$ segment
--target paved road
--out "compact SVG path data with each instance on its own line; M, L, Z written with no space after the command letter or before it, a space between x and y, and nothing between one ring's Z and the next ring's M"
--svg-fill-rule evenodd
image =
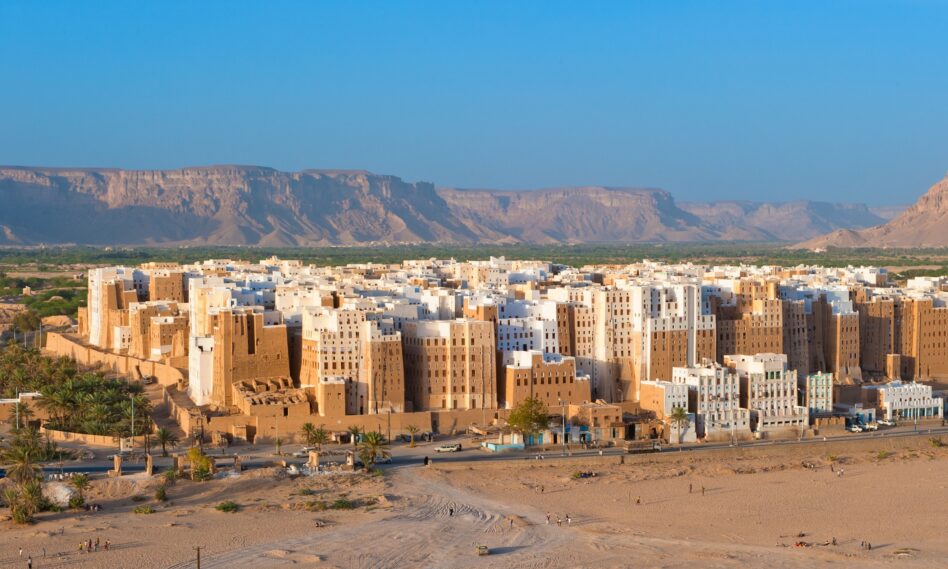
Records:
M598 450L573 450L568 456L560 449L552 449L546 452L528 451L510 451L502 453L490 453L473 449L467 449L458 453L434 453L434 448L444 443L439 441L424 449L422 453L417 452L424 447L416 447L412 457L393 453L392 465L399 466L422 463L425 454L439 462L475 462L489 460L515 460L534 459L539 455L545 460L581 457L594 457L600 455ZM822 438L812 438L800 440L766 440L741 442L735 446L742 448L765 447L788 445L819 445L828 442L899 438L917 436L938 436L948 434L948 427L920 428L917 432L911 427L898 427L874 432L848 433ZM664 445L664 452L707 452L732 448L731 443L707 443L708 444L672 445ZM602 450L602 456L620 456L626 454L623 448L611 447Z
M432 443L424 443L412 448L405 444L397 444L393 449L392 463L379 466L384 469L420 465L426 455L439 463L524 460L531 460L540 455L545 460L599 456L599 450L571 450L567 456L561 449L552 449L546 452L530 451L511 451L500 453L491 453L480 450L465 437L447 437ZM747 441L735 445L742 448L766 447L788 445L818 445L826 442L900 438L918 436L937 436L948 435L948 427L919 428L917 432L912 426L901 426L874 432L848 433L823 438ZM46 474L83 472L88 473L104 473L112 469L112 460L97 459L93 462L64 464L62 468L57 464L45 464L43 470ZM235 447L230 450L242 455L244 468L251 469L274 465L278 458L269 454L269 450ZM731 448L730 443L710 443L706 444L666 445L664 452L708 452ZM435 448L444 444L458 442L464 444L464 451L455 453L436 453ZM129 473L144 472L144 463L125 462L122 471ZM155 471L160 472L172 466L170 458L158 457L155 461ZM622 448L610 447L602 450L602 456L620 456L626 454ZM350 447L334 448L336 454L323 457L323 461L343 461L341 452ZM302 458L282 457L287 463L302 466L307 460ZM287 444L287 451L291 452L295 447ZM0 477L5 473L0 468Z

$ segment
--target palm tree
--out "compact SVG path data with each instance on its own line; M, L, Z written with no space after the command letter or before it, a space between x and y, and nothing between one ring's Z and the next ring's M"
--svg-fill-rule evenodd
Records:
M359 437L363 432L359 426L354 425L346 429L351 436L353 447L357 446L359 441Z
M374 465L377 459L389 457L390 453L388 449L388 444L383 435L375 431L364 433L360 447L359 453L366 468Z
M678 444L680 445L682 441L682 430L690 424L688 412L681 407L675 407L670 416L670 420L676 427L678 435Z
M316 428L314 424L308 422L303 424L300 430L301 433L307 446L313 446L314 444L312 441L315 434Z
M157 442L161 445L162 451L162 456L168 457L168 454L166 449L168 445L173 449L179 442L178 438L170 431L163 427L156 431L155 435Z
M421 429L415 425L407 425L406 430L410 436L410 448L415 448L415 436Z
M307 446L316 446L318 450L321 450L322 445L329 443L329 433L321 424L318 428L311 423L306 423L302 426L301 431L305 438Z
M83 473L78 473L69 480L71 484L76 490L80 501L84 503L84 493L90 486L89 476Z
M27 519L32 519L32 516L42 507L43 501L42 486L39 480L33 479L20 486L19 495L19 506L23 511Z
M16 487L8 486L3 489L3 499L6 505L11 511L11 515L15 517L20 498L20 494Z
M41 467L35 462L38 453L38 449L23 443L22 441L17 441L11 446L4 450L2 458L3 462L11 465L6 469L6 476L17 485L22 485L38 478L41 473Z

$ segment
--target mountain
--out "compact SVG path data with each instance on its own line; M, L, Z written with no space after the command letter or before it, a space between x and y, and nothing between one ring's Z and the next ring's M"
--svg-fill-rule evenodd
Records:
M184 244L287 246L311 246L431 242L456 243L590 243L665 242L732 240L799 240L838 228L862 228L885 221L862 205L809 202L773 203L751 202L678 203L669 193L658 189L600 187L576 187L515 192L509 191L438 188L427 182L408 183L397 177L347 170L311 170L284 172L264 167L227 165L148 171L105 169L0 167L0 245L51 244L131 245Z
M840 229L804 242L798 246L807 248L824 248L829 246L844 247L932 247L939 248L948 246L948 175L934 185L911 206L885 224L859 230Z
M681 207L719 230L723 238L732 240L787 241L801 240L839 228L864 228L885 222L885 218L873 213L865 204L847 204L807 201L799 201L779 203L735 201L720 201L705 203L682 203Z

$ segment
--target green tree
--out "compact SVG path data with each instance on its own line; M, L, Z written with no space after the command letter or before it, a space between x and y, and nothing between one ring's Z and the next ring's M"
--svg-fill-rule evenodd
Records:
M683 407L675 407L670 416L671 423L675 425L678 436L678 444L681 444L682 440L682 433L683 429L687 428L690 423L688 412Z
M375 464L379 458L385 458L390 456L390 452L388 449L388 443L382 434L375 431L365 432L359 445L359 455L367 469Z
M41 320L39 316L34 310L30 309L17 313L12 322L17 331L34 331L40 328Z
M14 484L21 486L41 476L41 468L36 462L39 458L39 450L38 446L31 445L18 438L7 448L2 452L2 462L7 465L6 475Z
M175 448L179 441L177 436L167 429L163 427L155 431L155 438L160 445L162 450L162 456L166 457L168 456L167 447Z
M320 451L323 445L329 443L329 433L321 424L318 428L311 423L306 423L302 426L301 431L304 436L307 446L316 446Z
M549 413L546 405L537 398L533 397L524 400L515 407L511 412L507 420L508 425L512 430L521 434L524 438L537 435L548 428L549 422Z
M42 508L44 501L40 479L34 479L27 482L20 487L20 505L24 510L26 515L31 518L37 512Z
M192 480L200 481L204 481L209 479L211 475L211 460L202 452L200 448L195 446L188 450L187 456L190 463L191 475Z
M91 483L87 474L79 473L70 478L70 483L77 492L80 502L84 503L85 498L84 497L85 491L89 488Z
M405 430L409 433L410 439L410 448L415 448L415 435L420 432L420 428L415 425L408 425Z

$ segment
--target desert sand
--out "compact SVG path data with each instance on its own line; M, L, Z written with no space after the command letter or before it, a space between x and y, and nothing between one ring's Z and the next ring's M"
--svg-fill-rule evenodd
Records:
M34 556L34 567L194 567L194 546L202 546L202 567L447 567L544 568L571 567L844 567L948 567L948 448L936 448L924 437L689 453L666 452L658 455L626 455L621 465L618 458L507 461L394 467L381 476L346 474L289 479L271 468L206 483L182 481L169 490L169 503L157 504L151 498L160 480L131 477L96 482L90 500L104 505L102 512L44 514L36 525L25 527L6 524L0 536L0 567L18 567L17 547ZM78 553L78 541L97 536L114 544L110 552ZM321 510L342 496L358 505L352 510ZM242 506L237 513L219 513L213 506L228 499ZM156 514L132 514L135 505L154 504ZM476 557L475 545L489 545L492 555ZM592 478L574 478L576 472L596 473ZM872 542L872 552L861 548L860 541Z

